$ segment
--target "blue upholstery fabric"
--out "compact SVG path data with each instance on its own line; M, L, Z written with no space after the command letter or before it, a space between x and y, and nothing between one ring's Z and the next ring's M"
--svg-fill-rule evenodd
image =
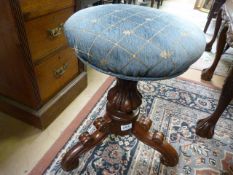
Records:
M64 25L65 33L70 45L74 48L78 57L85 63L100 71L123 79L134 80L155 80L164 79L176 76L187 70L189 66L193 63L200 57L204 50L206 42L203 32L197 27L189 22L167 13L155 9L135 5L115 4L111 4L87 8L76 13L69 18Z

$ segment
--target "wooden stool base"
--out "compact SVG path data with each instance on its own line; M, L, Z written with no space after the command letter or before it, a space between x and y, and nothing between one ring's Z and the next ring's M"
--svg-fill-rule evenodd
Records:
M149 118L143 116L138 119L139 114L140 112L139 107L142 102L142 97L140 93L137 89L137 81L132 81L117 79L117 83L108 93L107 99L108 101L106 108L106 112L104 116L95 120L94 125L97 130L92 134L87 133L89 132L82 133L79 138L79 142L68 151L63 158L61 164L64 171L69 171L75 168L79 165L79 157L97 145L106 138L108 134L125 135L132 134L139 140L161 153L161 162L165 165L169 166L173 166L177 165L178 161L178 155L175 149L171 145L166 142L162 133L157 131L153 133L149 132L152 122Z

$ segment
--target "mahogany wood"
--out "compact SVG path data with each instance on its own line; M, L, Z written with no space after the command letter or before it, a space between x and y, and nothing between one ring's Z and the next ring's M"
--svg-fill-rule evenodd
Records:
M163 133L156 131L153 133L149 132L148 130L150 127L150 121L144 121L147 120L151 120L143 118L136 122L135 121L134 127L132 132L136 137L139 140L156 150L161 153L161 161L164 165L169 166L176 166L178 162L178 155L175 149L168 143L166 141L164 137Z
M202 119L197 122L196 130L196 134L202 137L207 138L212 138L214 134L214 132L215 126L219 118L231 101L233 97L233 90L232 92L233 86L233 69L231 69L231 70L227 77L223 86L221 94L215 111L209 117ZM203 72L201 78L205 80L211 80L214 71L217 65L224 50L224 47L226 43L227 33L228 28L232 29L233 21L233 2L231 1L226 1L226 3L223 7L229 20L225 26L223 28L220 34L217 45L217 51L214 62L213 63L209 69L203 70ZM228 31L232 33L232 30ZM227 36L229 37L230 36L231 38L231 35Z
M208 14L207 21L204 28L204 32L205 34L207 30L212 19L213 18L214 18L220 9L223 4L224 4L226 0L214 0L211 7L209 12Z
M64 35L63 30L61 30L60 34L56 36L50 36L49 31L60 27L61 29L64 28L60 25L63 25L66 20L72 15L74 10L73 11L74 6L70 8L64 9L58 12L48 15L37 18L36 19L25 22L25 27L27 36L32 58L32 60L34 64L39 61L39 60L56 51L67 45L67 43Z
M22 10L23 15L25 20L27 21L40 16L47 15L47 14L62 10L63 9L70 7L74 7L75 1L73 0L19 0L20 6Z
M168 166L175 166L178 162L178 155L175 149L171 145L166 142L163 134L159 132L151 133L149 131L152 123L149 118L141 117L137 120L140 113L140 109L139 108L142 102L142 96L138 90L136 81L131 81L127 80L117 79L116 85L109 90L107 98L106 112L103 118L98 118L94 123L97 130L92 134L85 132L79 136L79 142L68 151L63 158L61 163L62 167L65 171L69 171L77 167L79 163L79 157L101 142L109 133L123 136L129 134L134 134L139 140L155 149L162 154L161 161L164 164Z
M220 9L217 16L216 23L214 31L214 34L212 38L206 45L205 51L211 51L212 47L212 46L214 43L216 39L220 28L222 23L222 10Z
M208 68L203 70L201 75L201 79L208 81L210 81L212 78L214 71L216 68L219 61L224 50L224 49L226 42L226 33L228 29L228 26L224 26L221 32L220 33L220 34L217 45L217 50L213 64Z
M76 60L74 52L66 50L67 44L62 34L52 38L48 29L53 29L58 27L62 30L61 24L75 11L75 1L71 0L60 0L52 4L56 0L2 0L0 7L1 14L0 17L0 49L0 110L35 126L40 128L44 128L57 117L60 112L87 86L87 79L85 66L81 62ZM29 9L30 13L26 20L25 11ZM55 71L57 76L56 78L52 77ZM35 62L34 58L38 59Z
M122 131L121 126L130 125L136 121L140 112L138 107L140 106L142 102L141 100L142 96L141 95L137 89L137 83L136 81L132 81L122 80L118 79L116 84L108 93L108 94L107 98L108 102L106 106L106 112L105 116L106 118L110 118L112 120L111 133L113 133L119 135L126 135L130 133L131 133L131 129Z
M0 97L0 111L8 114L29 124L34 126L40 129L45 129L63 110L86 88L87 84L87 76L86 72L82 72L79 76L75 78L60 91L38 109L34 109L30 108L29 107L8 98L1 96Z
M98 120L102 120L101 121L100 125L98 125L98 129L92 134L91 135L87 132L82 133L79 137L79 142L68 151L63 158L61 163L62 167L65 171L69 171L76 168L79 164L79 157L94 147L99 144L107 137L109 133L108 130L110 126L108 122L103 119L95 119L98 124L99 122Z
M229 104L233 98L233 69L231 69L231 71L225 81L216 109L213 114L212 113L209 117L199 120L197 123L196 130L196 134L202 137L207 138L212 138L214 134L214 129L217 122L221 115Z
M35 73L34 72L31 61L27 58L29 54L25 40L25 33L22 29L23 24L19 15L18 16L19 10L18 5L12 6L11 1L7 0L2 0L1 2L0 9L1 13L0 18L0 35L1 39L0 40L0 93L1 95L15 100L30 107L34 108L38 107L38 104L40 100L39 93L36 88L37 84L35 79L33 78ZM15 13L11 13L13 9Z
M78 70L79 70L77 58L76 57L73 50L70 48L64 48L57 52L53 53L53 55L51 55L49 59L45 59L44 61L39 64L35 66L35 72L37 79L40 93L42 102L43 103L47 101L59 91L61 87L63 87L68 83L75 77L78 75ZM48 86L48 82L49 82L53 85L52 86Z

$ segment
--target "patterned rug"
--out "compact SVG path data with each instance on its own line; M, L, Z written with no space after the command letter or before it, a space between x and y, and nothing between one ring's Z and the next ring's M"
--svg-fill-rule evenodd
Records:
M218 64L214 73L214 74L226 77L233 66L233 54L231 53L225 53L227 54L223 54L221 59ZM206 68L209 68L212 64L214 60L215 53L209 52L204 52L200 59L199 59L192 65L191 66L192 69L202 70Z
M98 117L102 116L105 110L106 98L106 93L100 98L81 125L68 135L64 133L44 157L31 172L30 174L61 175L66 175L70 174L75 175L96 175L107 175L111 174L118 175L185 175L193 174L202 175L233 175L233 104L229 105L219 121L215 130L215 134L213 139L204 139L195 135L195 127L197 120L205 117L211 114L215 109L219 96L220 91L216 89L192 82L175 78L169 80L153 82L139 82L138 87L143 96L143 103L141 107L141 113L150 117L154 123L151 130L160 130L165 134L167 141L173 145L179 154L179 163L175 168L167 167L161 164L159 158L159 153L135 139L135 136L125 136L123 137L111 135L100 145L94 148L80 159L80 167L68 173L63 171L60 166L61 158L68 149L77 142L79 134L85 131L93 132L92 122ZM55 147L62 143L61 147L56 152ZM63 138L68 137L68 142ZM69 128L65 132L71 131Z

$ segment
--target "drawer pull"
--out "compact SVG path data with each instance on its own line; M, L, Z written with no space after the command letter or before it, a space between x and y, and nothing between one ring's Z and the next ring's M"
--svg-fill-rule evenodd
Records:
M63 27L63 23L62 23L60 25L59 23L59 27L58 25L57 27L52 29L48 29L48 33L50 37L51 38L55 38L60 35L62 34Z
M59 68L55 70L54 71L54 77L56 78L60 78L66 71L68 67L68 63L63 64L60 68Z

